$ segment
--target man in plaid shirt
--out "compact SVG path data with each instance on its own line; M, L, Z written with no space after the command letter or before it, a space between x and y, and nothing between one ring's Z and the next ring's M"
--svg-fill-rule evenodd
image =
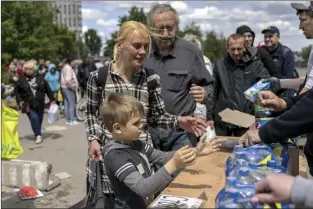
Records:
M139 139L144 141L149 144L153 145L147 126L147 122L155 123L160 127L167 129L175 129L180 128L199 136L205 131L206 125L202 120L194 118L190 116L178 116L172 115L166 112L161 92L160 79L158 75L154 74L147 77L146 71L143 68L133 75L131 82L125 83L118 73L113 68L111 63L108 68L108 74L104 90L97 82L99 69L91 73L87 83L87 117L85 122L86 132L89 143L89 156L93 159L97 158L102 160L102 152L104 144L109 140L113 138L105 126L99 114L99 108L102 100L111 93L123 92L136 98L143 104L146 117L143 121L143 129ZM114 194L108 178L105 172L103 161L102 162L102 182L103 192L106 194ZM89 179L93 179L91 171L89 167L90 158L87 163L87 172ZM148 88L148 82L155 82L155 88Z

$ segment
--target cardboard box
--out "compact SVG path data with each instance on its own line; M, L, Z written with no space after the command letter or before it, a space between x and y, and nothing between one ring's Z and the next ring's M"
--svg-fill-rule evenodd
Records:
M237 110L232 110L228 108L226 108L226 109L219 113L217 113L221 116L222 120L222 121L227 122L240 127L247 128L251 127L255 122L255 116L245 113L241 112Z

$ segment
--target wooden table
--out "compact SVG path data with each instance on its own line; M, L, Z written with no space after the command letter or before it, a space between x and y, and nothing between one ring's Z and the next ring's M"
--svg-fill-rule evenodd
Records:
M197 198L204 192L205 192L207 199L205 203L201 208L215 208L215 200L216 196L220 190L224 187L225 183L225 164L227 159L231 154L233 150L228 149L224 149L220 151L207 156L203 156L198 158L195 164L184 169L176 178L160 195L166 194L171 195L183 196ZM305 168L303 154L300 153L300 167L300 175L305 176Z
M207 200L203 208L215 208L215 198L217 194L223 187L225 183L225 164L226 160L232 152L232 150L223 150L206 156L198 157L196 163L184 169L176 178L160 195L164 194L190 197L199 198L202 192L206 192Z

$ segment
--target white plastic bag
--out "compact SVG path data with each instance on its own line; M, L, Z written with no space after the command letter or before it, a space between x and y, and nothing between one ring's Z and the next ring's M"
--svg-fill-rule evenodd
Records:
M210 141L211 140L212 140L216 137L215 128L213 127L208 126L206 130L206 140Z
M57 104L52 104L49 109L48 112L48 121L50 124L56 122L58 119L59 121L60 115L60 113L59 108Z

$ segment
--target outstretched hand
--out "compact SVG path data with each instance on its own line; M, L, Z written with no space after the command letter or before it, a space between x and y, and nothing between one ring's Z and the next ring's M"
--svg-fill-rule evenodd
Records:
M196 149L197 155L201 156L210 154L220 150L220 148L222 144L222 140L220 139L207 140L207 139L206 135L205 135L201 137L199 143L197 145Z
M188 132L192 133L197 137L201 136L206 130L207 126L208 126L204 120L200 118L197 118L189 116L182 116L178 118L178 121L179 127L183 129Z

